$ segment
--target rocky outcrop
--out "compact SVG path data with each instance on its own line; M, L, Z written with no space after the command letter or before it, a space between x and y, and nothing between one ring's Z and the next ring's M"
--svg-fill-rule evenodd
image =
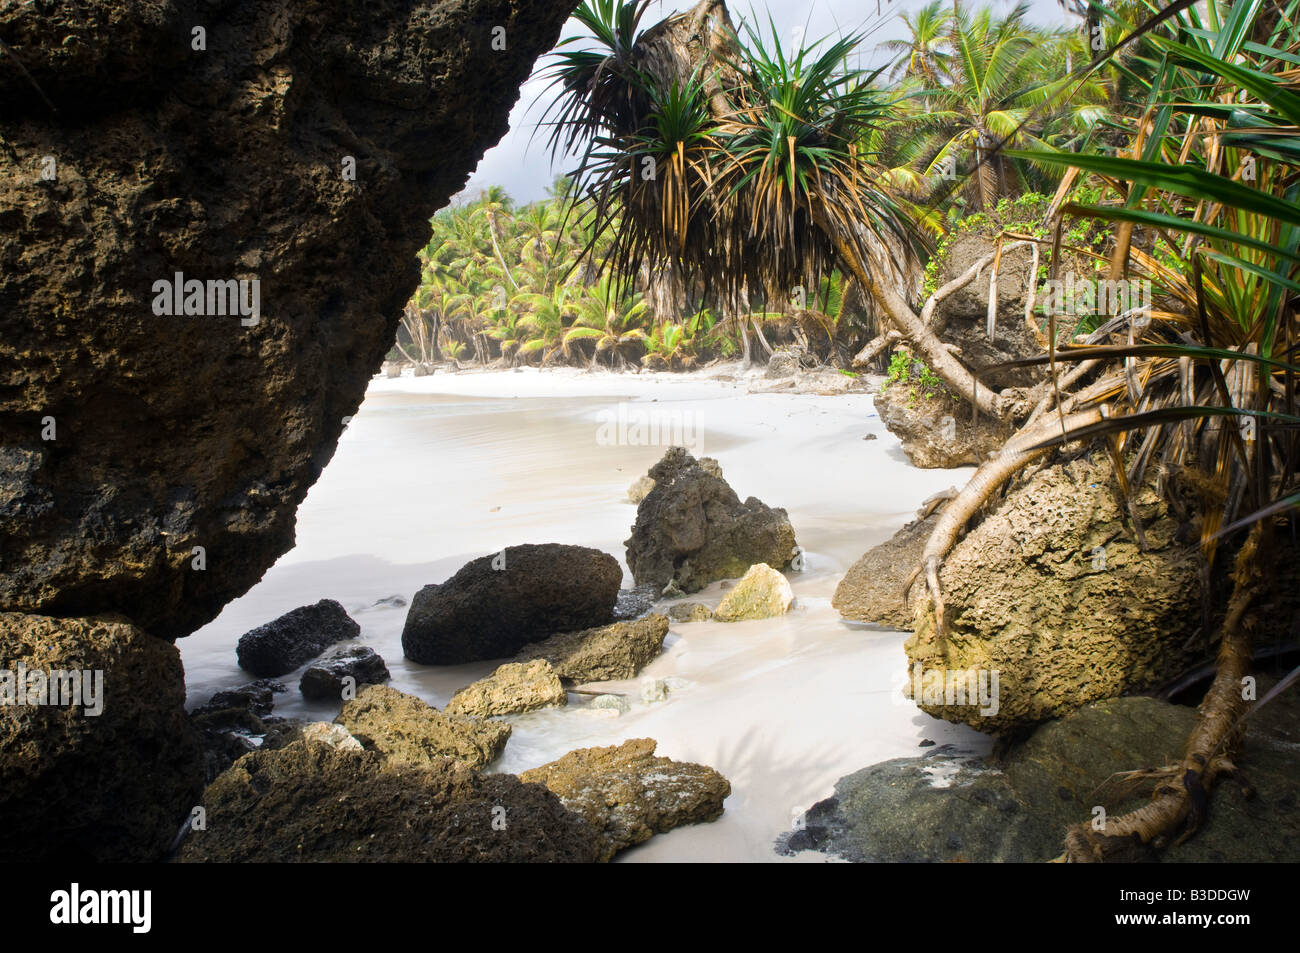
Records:
M305 741L358 752L364 750L363 745L342 726L336 723L320 722L284 721L269 727L263 741L262 750L273 750L286 747L294 742Z
M784 575L765 564L761 563L751 567L726 595L713 613L713 619L723 622L733 622L771 618L788 612L793 602L793 593L790 584Z
M17 863L57 860L67 863L155 861L162 857L203 790L204 770L198 736L186 713L181 661L175 647L114 616L71 619L0 612L0 817L5 825L0 841L0 862Z
M273 677L287 674L320 654L332 644L355 638L360 634L360 627L335 600L324 599L313 605L299 607L242 635L236 649L240 666L256 676Z
M909 664L942 673L998 673L999 690L996 714L982 716L980 705L950 704L956 693L936 703L930 691L917 701L932 715L995 732L1059 717L1091 701L1153 686L1180 673L1195 657L1188 644L1200 623L1196 539L1185 536L1165 501L1149 487L1135 488L1134 500L1148 546L1142 552L1117 500L1113 479L1104 460L1083 459L1042 469L1008 492L1004 502L953 549L939 573L950 631L939 639L931 615L922 616L906 646Z
M558 760L521 774L519 780L542 785L558 795L565 807L583 817L600 838L599 859L607 860L620 850L642 843L656 833L663 833L681 825L713 821L723 814L723 802L731 794L730 782L708 766L655 757L656 741L644 738L631 740L617 746L589 748L570 752Z
M511 656L523 646L556 633L600 625L611 620L623 573L615 558L592 548L555 544L511 546L496 554L471 561L444 583L423 587L413 598L401 637L405 656L419 663L444 665Z
M327 745L299 741L277 750L261 751L246 756L213 783L203 795L207 829L191 831L177 856L179 862L593 862L601 844L588 824L562 805L557 797L540 785L526 784L509 774L480 774L451 759L435 759L418 766L385 762L374 753L343 750Z
M368 646L359 646L338 651L308 667L300 680L299 688L304 697L313 700L343 700L345 688L357 692L365 685L385 683L391 676L383 658Z
M833 796L809 809L798 830L782 839L785 851L816 849L857 862L1042 862L1061 855L1067 826L1100 819L1099 806L1112 818L1150 802L1150 789L1133 790L1115 782L1118 773L1163 766L1180 757L1196 717L1195 710L1139 696L1094 702L1063 719L1046 723L1002 761L970 757L944 746L920 758L894 759L838 780ZM1253 790L1226 781L1215 787L1208 814L1194 837L1165 849L1160 859L1174 863L1293 861L1300 856L1300 818L1293 809L1300 797L1300 760L1296 755L1297 713L1284 714L1292 728L1285 736L1277 731L1278 708L1265 708L1249 722L1242 764ZM1156 859L1144 850L1130 859Z
M883 425L902 441L902 448L912 465L922 468L948 468L980 464L1002 448L1013 432L1009 427L984 415L973 421L970 404L953 396L942 388L930 391L906 381L898 381L884 385L874 398L875 406Z
M922 553L931 534L937 515L932 515L908 523L891 538L870 550L852 565L836 588L831 604L845 619L872 623L895 629L912 630L916 603L904 604L903 587L914 569L920 565Z
M567 704L567 694L557 675L548 662L538 659L525 663L508 663L497 668L491 675L457 691L444 708L445 715L486 718L492 716L521 713L547 707L559 707Z
M560 634L529 646L521 654L519 659L545 659L559 677L577 683L631 678L659 654L669 628L669 620L661 614L652 614L642 619L622 622L583 631Z
M191 721L198 730L202 747L206 784L210 782L230 767L233 762L258 747L255 740L268 732L267 720L272 714L275 694L287 691L283 684L269 679L260 679L236 688L217 692L205 704L190 712Z
M428 241L430 215L463 187L467 174L507 129L510 108L537 55L553 46L572 0L500 0L325 2L230 0L216 7L187 0L85 0L76 4L5 4L0 12L5 68L0 71L0 309L7 326L0 342L0 608L68 617L120 611L153 635L172 637L189 634L250 587L293 542L294 511L319 475L395 335L402 309L419 282L417 251ZM243 281L243 315L216 285L181 304L207 314L165 314L178 275L186 282Z
M666 586L672 581L684 592L696 592L715 580L740 577L755 563L764 562L779 569L788 568L795 554L795 534L784 509L771 508L752 496L743 502L721 476L694 459L684 448L674 447L648 472L656 486L639 505L632 536L626 541L627 561L636 582Z
M385 686L368 686L354 699L345 703L336 721L360 741L366 750L378 752L389 761L422 764L441 758L452 758L475 768L489 764L500 755L511 733L511 726L502 722L455 716L441 712L415 697Z

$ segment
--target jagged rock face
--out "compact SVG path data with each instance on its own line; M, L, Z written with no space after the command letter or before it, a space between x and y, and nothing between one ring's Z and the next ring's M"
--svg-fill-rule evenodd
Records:
M429 216L460 188L480 156L506 131L508 111L536 56L551 46L574 0L415 2L120 2L36 2L0 7L0 37L11 49L0 76L0 316L0 608L59 615L122 611L155 636L187 635L252 585L293 542L294 511L327 461L395 334L401 308L419 282L415 252L427 241ZM259 316L159 316L156 284L179 273L199 281L258 280ZM194 49L200 25L206 49Z
M202 792L205 768L198 733L185 713L182 663L175 647L150 636L120 617L65 619L0 612L0 814L4 827L0 842L0 862L15 863L59 859L66 862L139 862L160 860Z

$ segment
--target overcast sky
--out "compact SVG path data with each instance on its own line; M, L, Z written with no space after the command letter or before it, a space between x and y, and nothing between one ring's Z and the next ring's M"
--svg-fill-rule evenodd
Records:
M876 0L730 0L728 6L738 26L742 17L766 31L769 13L784 41L794 38L800 29L810 42L832 33L860 31L870 34L864 45L867 49L885 40L904 37L907 31L898 18L899 12L912 12L924 6L926 0L880 0L878 13ZM544 197L555 176L570 169L572 162L553 167L545 143L546 135L540 131L530 146L529 141L549 100L537 100L548 84L536 77L547 61L543 56L511 114L510 130L498 145L486 153L461 196L470 196L489 185L502 185L515 200L523 203ZM1030 21L1049 26L1079 26L1080 20L1065 13L1057 0L1030 0ZM642 20L643 29L671 14L691 8L693 0L655 0ZM997 12L1005 12L1013 7L1013 0L971 0L976 5L992 5ZM863 67L879 66L886 57L869 49ZM585 32L570 21L563 35Z

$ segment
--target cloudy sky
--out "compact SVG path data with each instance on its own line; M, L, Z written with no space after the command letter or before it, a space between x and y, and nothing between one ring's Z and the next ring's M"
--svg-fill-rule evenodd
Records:
M742 18L766 29L769 13L783 40L792 39L801 33L811 41L833 33L859 31L867 33L866 47L906 35L906 29L897 18L900 11L912 12L925 5L925 0L879 0L879 14L876 0L730 0L728 6L737 25ZM489 185L502 184L515 200L525 202L545 197L546 189L557 175L573 167L571 162L553 167L541 132L529 143L549 100L539 98L548 84L536 77L547 61L543 57L512 112L510 130L497 146L488 152L471 177L463 196L470 196ZM1048 26L1077 26L1080 21L1064 12L1057 0L1029 0L1031 21ZM693 0L654 0L642 22L644 28L673 13L689 9ZM996 11L1005 12L1013 6L1013 0L973 0L993 6ZM885 55L868 50L862 66L873 67L884 61ZM583 32L570 21L563 35Z

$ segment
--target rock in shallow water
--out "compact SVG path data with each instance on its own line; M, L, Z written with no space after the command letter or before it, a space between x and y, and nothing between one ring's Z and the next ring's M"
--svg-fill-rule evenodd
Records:
M354 699L346 703L336 721L360 741L367 750L378 752L390 761L422 764L438 758L450 757L477 769L495 760L504 748L512 730L510 724L442 713L417 698L388 687L374 685L366 688Z
M684 623L707 621L712 621L714 617L713 611L706 605L696 602L687 602L673 605L667 609L667 614L672 621Z
M637 583L665 587L673 580L683 593L696 592L715 580L741 576L754 564L763 562L782 570L790 565L795 554L795 536L785 510L770 507L753 497L742 502L716 469L694 459L684 448L674 447L648 472L656 485L640 504L631 537L626 541L627 561Z
M732 791L728 780L708 766L653 756L658 742L644 738L634 739L617 746L589 748L570 752L560 759L519 775L521 781L540 784L557 794L566 807L582 816L601 837L600 860L609 860L615 853L679 826L716 820L723 812L723 803Z
M497 668L491 675L457 691L445 707L443 712L448 715L486 717L531 711L542 708L567 705L567 694L555 672L547 661L538 659L525 663L508 663Z
M760 563L751 567L733 588L728 592L713 614L715 620L723 622L733 622L771 618L788 612L793 601L792 589L785 576L768 565Z
M1141 696L1095 702L1064 718L1044 724L1000 763L960 756L948 746L937 747L924 757L897 759L875 765L838 780L833 796L809 809L801 829L783 837L780 847L788 852L813 848L851 860L878 862L1042 862L1061 855L1067 826L1094 819L1093 807L1101 806L1113 817L1150 802L1149 792L1127 795L1114 781L1116 773L1163 765L1180 757L1196 717L1194 710ZM1241 763L1257 793L1249 798L1229 779L1214 788L1207 823L1194 837L1163 852L1162 859L1173 862L1300 860L1300 820L1293 807L1300 802L1300 770L1293 742L1277 739L1268 729L1252 728Z
M527 647L519 656L519 661L538 658L546 660L560 678L581 682L631 678L659 654L669 627L668 618L660 614L653 614L644 618L581 631L559 634Z
M239 665L256 676L269 677L285 675L319 655L332 644L359 636L360 627L335 600L324 599L313 605L299 607L242 635L237 646Z
M301 678L299 688L304 697L313 700L342 700L345 686L359 692L363 685L380 684L389 680L391 676L382 657L369 647L360 646L339 651L308 667Z
M587 862L596 860L599 843L591 827L542 786L525 784L508 774L478 774L462 763L443 758L430 759L419 766L389 762L372 753L343 750L324 744L297 741L279 750L255 752L241 759L203 793L208 829L190 832L177 857L178 862Z
M0 732L0 861L11 863L58 860L65 863L154 861L161 858L202 791L205 770L198 735L186 713L183 668L176 648L115 616L69 619L0 612ZM63 695L74 686L60 675L54 699L34 689L51 684L51 672L77 673L77 694ZM17 688L24 688L23 704L15 704ZM26 673L19 686L20 665Z
M414 596L401 637L405 656L418 663L443 665L510 657L523 646L555 634L610 622L623 574L615 558L592 548L555 544L507 546L503 552L471 561L444 583L425 586Z

